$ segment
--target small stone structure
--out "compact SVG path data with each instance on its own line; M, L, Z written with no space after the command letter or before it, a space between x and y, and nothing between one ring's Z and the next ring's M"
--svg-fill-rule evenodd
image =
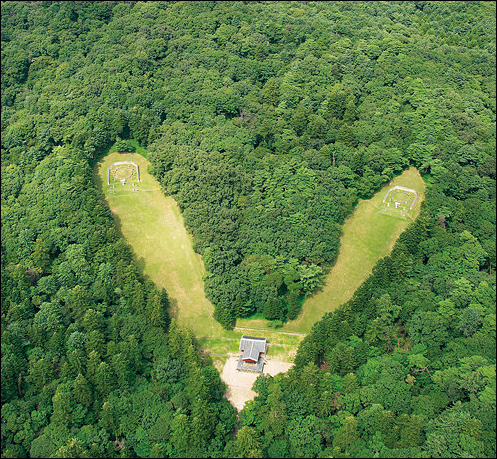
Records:
M414 194L414 199L409 209L410 211L413 208L418 198L418 196L416 190L408 188L398 185L396 185L389 189L384 199L383 198L383 203L385 203L389 196L392 191L398 190L403 191ZM395 202L395 206L396 208L402 204L402 203L398 202L393 198ZM386 206L389 206L388 202Z
M128 165L134 166L136 170L137 180L139 183L140 179L139 170L139 166L135 163L133 161L125 160L123 161L117 161L113 163L108 167L107 180L107 184L110 185L110 181L111 169L116 166L130 166ZM118 180L120 180L123 185L126 181L126 178L120 179L114 177Z

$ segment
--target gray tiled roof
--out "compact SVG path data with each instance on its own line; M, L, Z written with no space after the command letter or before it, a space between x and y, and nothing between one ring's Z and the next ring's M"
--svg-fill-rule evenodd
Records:
M240 355L237 365L237 370L256 372L262 373L265 362L264 358L259 358L259 361L255 364L249 364L245 362L242 360L242 356Z
M246 336L242 336L240 343L239 350L243 352L242 359L246 359L249 358L257 362L259 358L260 353L266 353L267 343L267 338L262 338Z

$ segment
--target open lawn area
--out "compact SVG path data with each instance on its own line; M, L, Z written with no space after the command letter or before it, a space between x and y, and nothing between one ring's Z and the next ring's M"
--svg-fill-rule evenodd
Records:
M138 153L110 153L97 164L96 169L100 187L104 192L120 232L132 248L142 273L168 292L170 299L172 316L179 319L180 323L190 327L200 339L204 336L224 337L226 331L212 318L213 306L204 296L202 277L205 271L199 255L194 252L192 246L192 239L184 227L183 219L175 201L170 196L165 196L158 182L147 172L149 161ZM134 161L140 168L140 180L137 193L133 191L129 185L114 184L114 193L107 184L107 169L114 161Z
M327 312L335 310L338 306L350 299L357 288L367 279L378 260L389 254L395 242L401 234L419 213L421 204L424 199L425 184L416 168L410 168L386 185L370 199L360 201L353 212L343 224L339 255L335 264L327 276L325 283L322 289L306 300L300 314L297 319L286 324L278 330L284 332L308 333L314 324ZM418 198L413 208L405 219L399 216L381 213L381 207L383 199L390 188L397 185L417 190ZM263 319L239 319L236 326L257 329L267 329L267 321Z
M328 276L322 289L313 296L307 299L298 318L277 330L269 328L265 319L245 319L237 321L237 327L232 331L225 330L212 317L214 307L205 297L203 287L204 270L201 257L193 251L191 237L185 229L182 216L173 198L164 195L159 183L147 172L149 161L138 153L114 153L107 154L95 167L94 174L96 182L105 195L115 219L117 228L131 246L142 273L168 292L171 304L171 315L178 319L179 323L192 329L201 347L213 354L213 358L224 360L226 355L237 353L239 341L242 334L268 337L269 357L285 361L292 361L299 343L326 311L331 311L349 299L371 272L377 261L388 254L397 238L419 212L421 202L424 198L424 183L417 170L411 168L385 186L372 199L359 202L353 213L344 223L339 256ZM381 213L381 203L388 189L396 184L416 189L419 198L409 218L405 219ZM116 161L132 161L139 166L140 182L126 182L123 186L118 180L107 186L107 168Z

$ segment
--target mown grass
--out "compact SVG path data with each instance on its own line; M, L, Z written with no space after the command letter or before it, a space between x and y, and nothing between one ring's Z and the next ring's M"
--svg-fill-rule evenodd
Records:
M96 165L96 175L114 216L117 227L132 248L138 264L144 276L148 277L160 287L165 287L170 297L172 316L180 320L182 324L191 327L195 333L202 331L202 335L223 336L224 329L212 318L213 306L204 296L202 276L205 272L199 256L193 250L191 237L185 229L182 217L175 201L170 196L165 196L159 184L147 171L149 164L145 157L137 153L121 154L113 152L107 155ZM140 191L133 192L130 185L115 184L115 194L110 194L107 184L107 166L118 160L132 160L139 166L141 180L139 184Z
M406 220L379 213L377 209L389 187L398 184L417 189L420 198L410 215L415 218L419 212L420 204L424 197L424 184L416 169L410 169L387 185L370 200L360 202L353 213L344 223L339 256L322 289L313 296L307 299L298 318L276 330L267 326L267 321L259 317L252 319L239 319L234 330L225 330L212 318L214 307L205 297L203 286L204 267L200 256L193 251L192 238L185 229L182 216L173 198L164 195L159 183L147 171L149 164L146 151L129 154L120 154L112 151L96 164L94 171L95 180L105 195L119 231L131 246L136 260L144 276L150 278L157 286L166 288L170 298L172 317L193 331L201 348L209 351L218 364L223 360L223 356L238 351L239 340L242 334L268 337L268 357L285 361L292 361L299 343L326 311L331 311L350 298L359 285L365 280L378 260L389 253L395 241L411 220ZM132 160L140 167L139 192L133 192L130 184L124 185L115 184L115 193L110 194L107 184L107 166L118 160Z

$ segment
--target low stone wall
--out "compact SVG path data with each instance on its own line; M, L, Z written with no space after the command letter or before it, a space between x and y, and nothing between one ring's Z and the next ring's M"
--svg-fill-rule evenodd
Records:
M112 167L119 165L131 165L135 167L136 168L137 178L138 183L140 180L139 170L139 166L137 164L132 161L126 160L122 160L124 161L117 161L113 163L108 167L107 178L107 184L110 185L110 171Z
M383 198L383 203L385 203L389 195L392 191L399 190L411 193L413 193L415 197L413 202L410 207L409 210L413 210L412 209L416 202L418 198L418 196L416 190L405 187L398 185L396 185L389 189L384 199Z

